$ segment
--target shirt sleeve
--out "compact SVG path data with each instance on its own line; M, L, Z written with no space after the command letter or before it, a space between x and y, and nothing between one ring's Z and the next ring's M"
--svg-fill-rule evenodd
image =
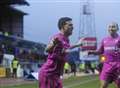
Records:
M55 35L51 37L49 43L47 44L53 44L54 42L55 37L56 38L60 38L59 37Z
M49 43L47 44L53 44L54 37L51 37Z

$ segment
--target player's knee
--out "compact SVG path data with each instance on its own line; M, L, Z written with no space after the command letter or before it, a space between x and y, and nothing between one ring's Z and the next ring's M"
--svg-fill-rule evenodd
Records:
M101 88L107 88L107 85L102 85Z
M108 88L108 82L106 82L102 81L101 84L101 88Z

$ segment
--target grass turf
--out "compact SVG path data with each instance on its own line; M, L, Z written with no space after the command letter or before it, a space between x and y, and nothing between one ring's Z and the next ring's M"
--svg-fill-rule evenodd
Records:
M63 81L64 87L65 88L99 88L100 85L99 82L98 76L91 76L77 77L72 76L68 78ZM28 84L18 85L12 86L8 86L0 87L1 88L38 88L38 82L34 82L36 83ZM111 84L109 88L115 88L113 84Z

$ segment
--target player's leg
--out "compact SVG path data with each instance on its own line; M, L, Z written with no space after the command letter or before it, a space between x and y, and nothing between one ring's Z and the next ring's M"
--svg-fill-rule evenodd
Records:
M115 82L115 84L116 88L120 88L120 79L117 79Z
M101 85L100 88L108 88L108 85L113 82L114 76L114 71L113 73L114 68L113 70L113 65L108 63L104 63L103 66L100 76Z
M100 84L101 82L100 86L101 84L100 88L108 88L109 82L104 80L100 80Z
M54 76L49 77L48 82L48 88L63 88L62 81L62 79L58 76L52 75Z
M116 62L116 67L117 65L116 69L117 67L116 72L116 78L115 82L116 88L120 88L120 62Z
M55 88L63 88L62 80L64 79L58 78L55 80L56 87L55 85Z
M48 87L48 82L47 77L43 72L39 72L39 88L48 88L47 85Z
M14 67L13 69L13 74L12 75L14 79L16 74L16 69Z
M17 67L15 70L15 75L14 73L16 79L17 77Z

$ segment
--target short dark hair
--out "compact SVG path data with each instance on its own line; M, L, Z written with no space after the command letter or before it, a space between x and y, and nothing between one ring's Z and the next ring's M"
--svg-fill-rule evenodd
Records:
M61 29L64 25L65 25L67 21L72 21L72 18L68 17L64 17L60 18L58 22L58 27L60 31Z

